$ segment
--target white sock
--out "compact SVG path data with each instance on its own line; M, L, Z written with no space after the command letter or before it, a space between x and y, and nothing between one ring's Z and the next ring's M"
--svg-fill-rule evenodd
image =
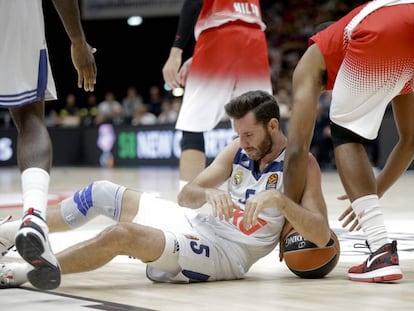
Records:
M360 224L367 238L368 243L372 252L374 252L382 246L387 243L389 243L387 230L385 226L384 217L379 204L379 199L377 195L369 195L356 199L351 205L353 210L357 216Z
M49 187L50 177L48 172L40 168L28 168L22 172L21 177L23 197L23 216L25 215L29 208L33 208L45 221L46 219L46 212L48 200L48 193Z
M103 180L94 182L78 191L71 197L61 202L61 217L66 224L72 228L77 228L99 215L102 215L108 217L118 223L121 211L123 194L126 189L126 187L118 185L108 181Z

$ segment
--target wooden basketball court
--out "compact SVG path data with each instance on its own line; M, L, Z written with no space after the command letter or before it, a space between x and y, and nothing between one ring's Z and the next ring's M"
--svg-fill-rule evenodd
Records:
M360 233L348 233L336 219L347 206L347 201L337 201L336 197L344 193L336 172L325 172L323 176L323 189L329 209L330 223L340 240L342 252L337 266L325 279L311 280L301 279L292 274L285 265L278 260L278 248L255 264L243 280L194 284L158 284L150 282L145 275L145 265L136 260L121 256L117 257L106 266L91 272L63 276L61 287L52 291L37 291L27 282L21 289L0 289L0 301L1 309L14 311L23 310L172 310L308 310L414 310L414 228L413 224L414 174L408 171L398 182L381 200L389 231L390 237L398 240L400 263L404 276L402 280L393 284L370 284L347 281L345 272L352 265L361 263L367 257L367 250L353 248L354 243L364 243L364 236ZM50 198L51 205L94 180L107 179L135 189L153 192L159 192L162 197L175 200L178 184L178 172L176 168L134 168L116 169L55 167L51 175ZM20 177L17 168L0 168L0 217L11 214L17 219L21 216L20 187ZM55 252L65 247L94 235L112 222L102 217L96 219L79 229L70 232L50 234L52 245ZM20 260L16 252L9 252L1 261Z

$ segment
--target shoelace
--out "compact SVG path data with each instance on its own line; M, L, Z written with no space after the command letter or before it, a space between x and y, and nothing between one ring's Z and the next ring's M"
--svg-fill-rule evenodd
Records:
M352 246L356 249L368 248L371 254L372 252L368 243L368 241L365 241L365 243L356 243Z

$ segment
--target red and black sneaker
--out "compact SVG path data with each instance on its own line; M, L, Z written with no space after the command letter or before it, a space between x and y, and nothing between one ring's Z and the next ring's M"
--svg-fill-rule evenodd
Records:
M353 281L368 282L389 282L401 279L403 276L399 266L399 259L397 251L397 243L395 240L390 243L385 244L380 248L369 256L365 262L357 266L351 267L348 271L348 278Z

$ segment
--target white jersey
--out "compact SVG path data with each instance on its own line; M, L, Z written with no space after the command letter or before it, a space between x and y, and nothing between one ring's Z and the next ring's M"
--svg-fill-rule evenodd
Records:
M44 27L43 9L41 0L0 0L0 107L15 107L39 101L45 96L45 100L56 99L56 92L48 58Z
M165 282L209 281L222 280L241 279L255 262L269 253L276 247L284 224L284 217L276 206L263 210L259 215L259 224L247 229L242 225L243 212L246 200L250 196L267 189L277 189L282 190L283 180L282 176L284 151L260 173L256 168L254 161L250 160L241 148L235 156L232 174L228 182L228 189L234 201L240 206L240 210L234 212L234 216L228 221L219 219L209 214L199 214L190 209L179 207L173 208L170 203L157 199L151 199L147 196L143 196L140 201L140 211L135 222L156 227L174 234L176 240L165 242L174 245L173 252L179 252L178 261L182 271L177 275L171 275L160 271L160 265L157 269L148 264L147 275L151 280Z

